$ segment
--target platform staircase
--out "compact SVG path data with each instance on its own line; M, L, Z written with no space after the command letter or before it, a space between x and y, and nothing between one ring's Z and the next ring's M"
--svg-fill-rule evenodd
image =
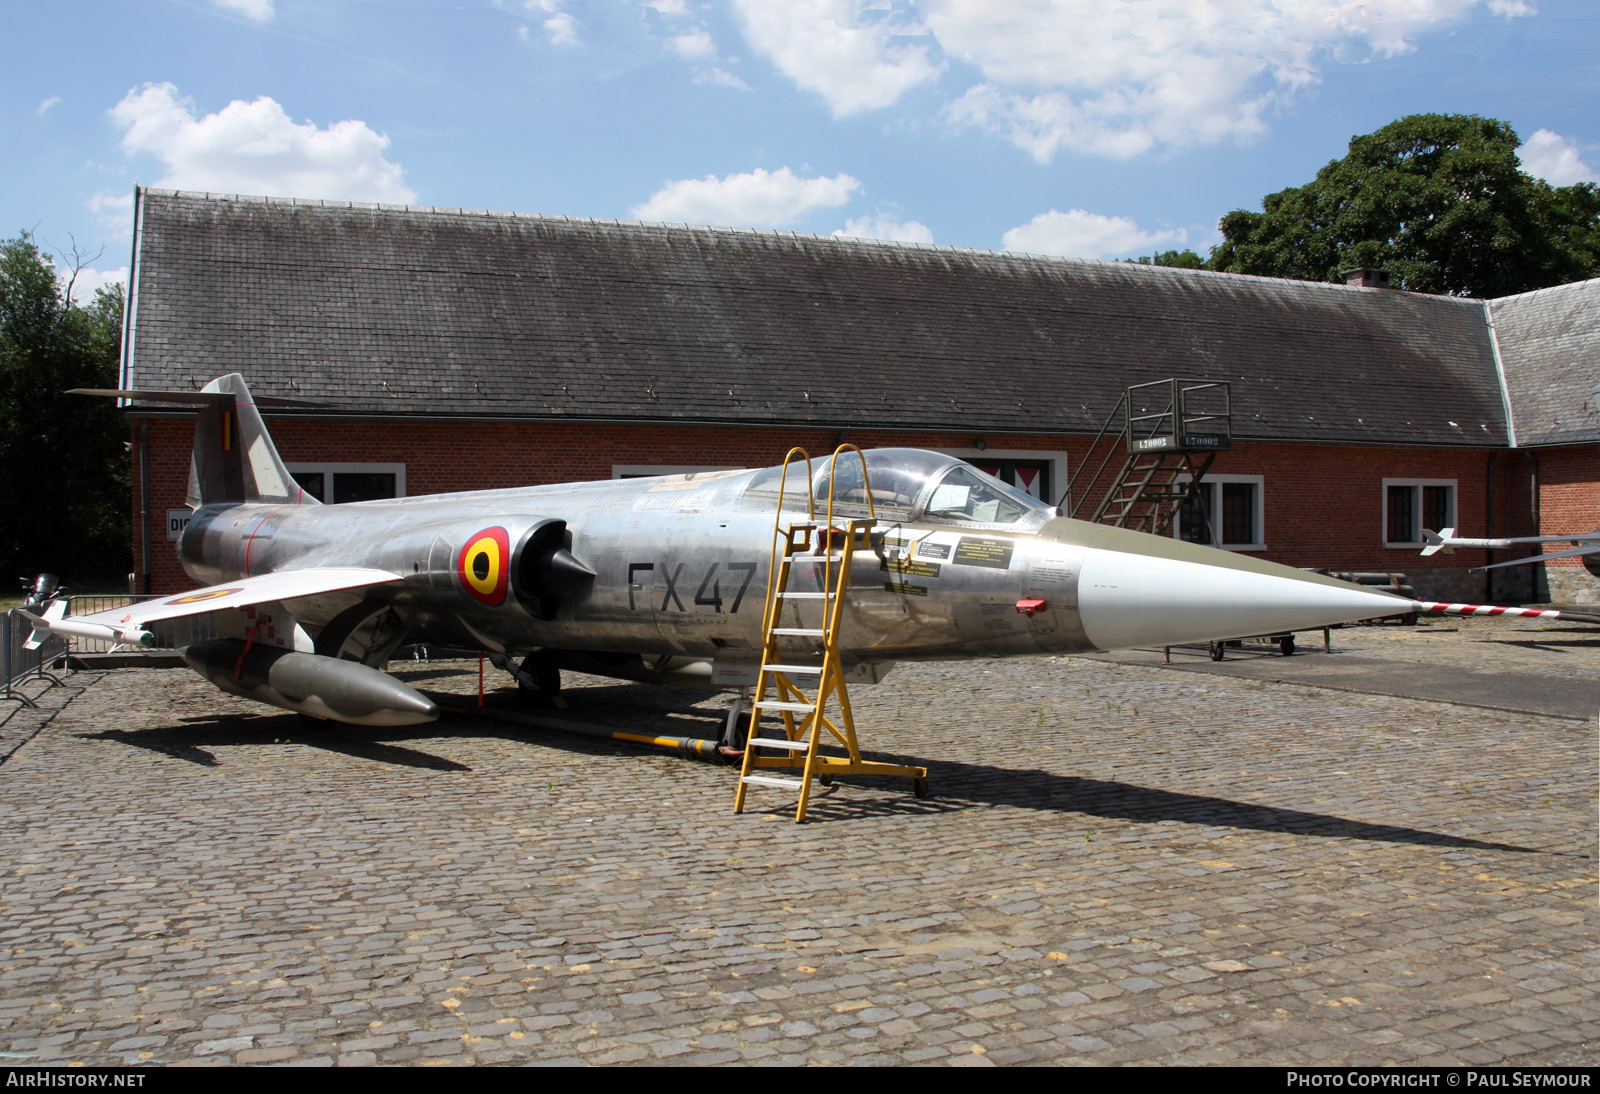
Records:
M1125 390L1068 483L1059 506L1067 516L1155 534L1167 533L1180 509L1193 498L1198 499L1207 525L1208 542L1217 542L1201 484L1219 452L1231 448L1231 396L1228 382L1176 378L1131 386Z
M808 480L804 484L809 520L785 523L783 502L791 463L798 461L807 473L811 466L804 449L791 449L783 463L763 619L763 649L733 811L742 814L750 789L797 790L796 823L805 821L814 778L828 786L839 775L873 775L911 778L917 797L927 796L927 770L923 767L892 764L862 759L839 644L839 631L850 589L851 565L858 550L871 550L871 534L876 521L864 455L854 445L841 445L833 454L826 519L818 522L816 501ZM867 519L836 520L834 490L840 457L849 453L860 460ZM802 570L814 577L821 570L817 588L794 588ZM777 724L762 725L764 714L780 718L783 736L776 735ZM810 644L810 654L796 654L794 648ZM795 626L796 621L821 623L817 626Z

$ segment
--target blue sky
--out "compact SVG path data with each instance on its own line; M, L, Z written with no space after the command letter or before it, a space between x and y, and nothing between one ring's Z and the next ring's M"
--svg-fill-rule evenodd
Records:
M0 235L31 229L48 249L103 252L80 281L87 288L121 276L128 262L132 185L787 229L1113 259L1186 246L1206 254L1221 214L1310 179L1356 135L1413 112L1477 113L1509 121L1523 138L1525 167L1559 185L1600 175L1600 7L1591 0L492 0L377 2L343 0L90 0L6 6Z

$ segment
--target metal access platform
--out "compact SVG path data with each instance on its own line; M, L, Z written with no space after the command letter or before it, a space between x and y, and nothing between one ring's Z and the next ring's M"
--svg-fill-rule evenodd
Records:
M1231 428L1231 387L1227 381L1175 378L1128 386L1093 441L1058 504L1067 516L1158 534L1167 531L1179 509L1196 494L1217 453L1233 448ZM1211 514L1204 513L1210 531Z

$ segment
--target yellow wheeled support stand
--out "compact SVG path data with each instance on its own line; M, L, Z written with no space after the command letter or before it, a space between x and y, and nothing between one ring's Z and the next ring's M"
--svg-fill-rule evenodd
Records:
M809 456L801 449L790 449L783 466L763 622L763 657L754 695L734 811L743 812L747 791L752 786L798 789L795 822L805 821L813 777L828 784L834 776L862 774L911 778L917 797L926 797L926 767L895 765L861 759L838 640L853 554L860 548L868 549L875 516L864 454L853 445L841 445L833 455L826 522L819 524L809 481L804 484L810 521L785 525L782 512L789 464L796 459L810 472ZM847 451L859 458L868 519L852 519L837 528L834 516L838 461ZM785 607L809 601L821 601L821 627L781 626ZM796 570L808 561L814 573L818 558L822 562L820 588L800 590L790 588ZM780 656L778 646L782 639L814 639L812 657ZM781 715L785 737L762 737L760 730L763 711ZM756 773L770 769L799 770L799 778ZM843 756L820 751L825 746L845 750ZM794 681L806 679L810 694ZM797 663L819 657L819 663Z

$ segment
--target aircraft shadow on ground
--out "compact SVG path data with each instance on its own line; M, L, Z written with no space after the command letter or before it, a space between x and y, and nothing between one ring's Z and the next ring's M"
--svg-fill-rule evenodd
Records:
M1142 823L1174 822L1308 837L1348 839L1460 849L1567 854L1560 851L1453 836L1406 826L1370 823L1331 815L1221 797L1150 788L1126 782L1064 775L1038 769L1021 769L863 751L865 758L897 763L922 763L928 766L933 798L916 799L905 780L850 776L831 787L815 786L808 817L819 821L961 812L979 805L998 805ZM471 767L394 741L459 736L525 742L582 755L653 754L638 746L530 728L497 726L482 719L446 715L438 722L416 727L368 727L303 723L296 715L227 715L186 719L183 725L77 734L81 739L114 741L208 767L221 765L211 748L300 745L382 763L453 773L469 772ZM585 707L603 691L611 700L602 706L613 719L624 706L641 716L607 728L644 734L720 736L723 715L715 711L686 711L661 696L668 690L647 684L574 690L567 708L529 711L584 721ZM762 798L746 803L749 813L792 813L792 798L779 803ZM866 797L846 792L853 786L883 790L886 794ZM636 704L617 701L635 697L647 700Z
M260 717L231 715L185 719L185 725L135 730L114 730L77 734L81 739L114 741L207 767L222 765L212 749L224 747L275 747L300 745L392 765L452 772L469 772L471 767L427 752L392 743L395 736L409 733L405 728L335 725L307 725L293 715ZM409 735L437 737L437 732Z
M1600 633L1592 631L1586 636L1562 637L1545 636L1520 638L1500 638L1492 639L1492 644L1539 650L1551 650L1559 652L1568 652L1572 650L1600 650Z

